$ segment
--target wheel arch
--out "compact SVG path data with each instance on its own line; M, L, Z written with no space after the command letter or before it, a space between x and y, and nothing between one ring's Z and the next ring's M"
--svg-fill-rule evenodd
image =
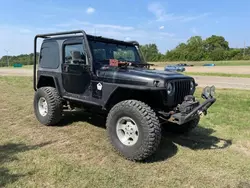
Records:
M147 104L152 107L158 107L164 104L162 102L164 94L162 90L158 90L142 89L127 88L121 87L117 87L111 94L110 96L104 105L105 109L109 110L116 104L122 101L127 100L136 100L141 101Z
M58 82L56 78L52 76L45 75L41 75L40 77L39 75L37 86L38 89L42 87L52 87L56 89L59 94L61 94L60 91Z

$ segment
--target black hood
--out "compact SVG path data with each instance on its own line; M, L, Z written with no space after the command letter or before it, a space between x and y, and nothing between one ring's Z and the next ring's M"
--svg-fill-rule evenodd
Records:
M174 80L185 79L192 80L193 78L184 75L176 72L164 71L158 70L154 70L139 68L107 68L105 69L101 69L97 71L97 75L100 79L101 78L107 82L118 83L122 84L141 85L154 86L153 84L156 80L159 84L158 83L158 87L164 87L165 82L169 80Z

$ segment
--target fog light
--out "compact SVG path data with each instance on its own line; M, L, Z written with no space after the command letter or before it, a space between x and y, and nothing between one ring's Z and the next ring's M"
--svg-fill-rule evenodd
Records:
M207 86L207 87L204 88L202 94L202 98L208 99L210 96L210 92L211 88Z
M193 81L191 81L190 84L190 90L193 91L195 86L195 85Z
M215 96L215 86L211 86L210 89L210 96L213 97Z

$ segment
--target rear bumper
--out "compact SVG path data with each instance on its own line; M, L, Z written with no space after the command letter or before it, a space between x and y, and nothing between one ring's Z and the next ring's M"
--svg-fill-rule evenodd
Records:
M192 111L185 115L180 112L172 114L169 119L169 121L177 124L181 125L190 121L204 114L206 115L207 113L207 109L213 105L216 100L216 98L208 98L210 99L206 99L203 103L198 105L198 106L193 108Z

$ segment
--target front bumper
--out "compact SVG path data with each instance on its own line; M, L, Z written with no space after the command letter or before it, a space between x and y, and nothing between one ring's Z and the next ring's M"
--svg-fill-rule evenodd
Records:
M191 96L192 99L188 101L184 101L180 106L182 105L181 111L179 110L176 111L171 114L169 119L168 120L168 121L181 125L190 121L202 115L206 115L207 113L208 108L212 106L215 102L216 100L217 99L211 96L209 97L201 104L197 101L195 101L194 97ZM190 96L186 96L189 97L190 99ZM188 109L188 110L185 109L189 108Z

